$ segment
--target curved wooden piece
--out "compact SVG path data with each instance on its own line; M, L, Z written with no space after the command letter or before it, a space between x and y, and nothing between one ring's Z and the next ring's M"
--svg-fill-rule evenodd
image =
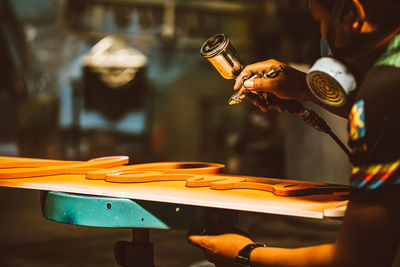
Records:
M92 171L88 171L86 174L86 179L95 180L104 180L108 174L119 173L125 171L133 171L137 170L133 167L136 165L130 165L126 166L119 166L111 168L101 169L94 170Z
M133 165L135 170L149 170L160 171L166 174L180 174L184 173L197 174L214 174L223 172L225 165L221 164L214 163L198 162L159 162L155 163L149 163Z
M156 182L159 181L185 181L190 178L197 175L189 174L165 174L161 172L153 171L125 171L123 172L106 174L105 181L109 182L128 183Z
M349 191L349 187L347 186L328 184L316 184L297 182L297 183L294 182L290 183L283 183L277 184L273 186L273 194L281 196L297 196L301 195L322 194L331 194L337 192Z
M43 159L29 158L15 157L11 157L1 156L0 159L0 168L19 168L38 167L49 166L60 165L69 164L82 163L82 161L75 161L57 160Z
M111 157L105 157L92 159L86 162L67 164L29 168L0 169L0 179L7 179L29 177L33 177L50 175L65 174L85 174L89 171L100 168L106 168L118 166L129 163L129 157L125 156L113 156Z
M154 177L159 176L164 174L162 172L150 171L124 171L122 172L117 172L106 174L105 179L105 181L110 182L126 183L139 182L144 182L153 181Z
M219 181L213 182L210 184L210 188L215 189L221 190L234 189L253 189L262 190L270 192L274 192L274 185L266 183L247 182L246 178L239 179L235 178L233 178L235 179L230 179Z
M119 172L132 171L156 171L161 172L165 174L189 174L191 179L195 174L214 174L222 172L225 166L226 165L213 163L189 162L159 162L157 163L150 163L131 165L99 170L96 170L87 172L86 177L88 179L97 180L101 180L105 179L108 174L114 174ZM161 176L158 179L163 180ZM178 178L180 176L175 176Z
M226 181L232 179L232 176L218 175L206 175L202 176L195 176L190 178L186 180L186 186L189 187L207 187L211 185L213 183L221 181Z
M341 185L319 184L299 181L285 180L266 178L260 178L223 175L205 175L202 177L195 177L189 178L186 182L186 187L201 187L208 186L212 189L220 190L239 189L253 189L267 191L279 196L293 196L317 194L328 194L349 191L349 187Z

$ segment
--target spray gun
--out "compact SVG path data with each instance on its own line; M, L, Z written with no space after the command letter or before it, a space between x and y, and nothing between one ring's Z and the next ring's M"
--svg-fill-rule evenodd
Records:
M216 68L223 78L228 79L235 79L243 69L243 64L242 64L238 53L232 45L228 37L224 34L216 34L206 41L201 48L200 53L205 58ZM296 114L304 120L309 125L318 130L329 134L344 152L350 157L351 153L341 141L333 132L325 121L316 113L313 110L307 109L301 104L294 100L283 100L268 92L265 97L260 97L252 98L260 106L265 110L270 106L280 109L287 110L289 113ZM248 90L239 90L229 98L229 104L231 105L240 103L243 99L253 94ZM272 79L277 77L284 71L279 64L278 68L272 70L267 73L258 73L249 78L250 79L259 78Z

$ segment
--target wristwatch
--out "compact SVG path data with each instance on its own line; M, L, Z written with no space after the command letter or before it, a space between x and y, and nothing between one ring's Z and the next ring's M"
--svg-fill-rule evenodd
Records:
M251 267L250 259L250 255L253 250L258 247L265 247L267 246L263 244L253 243L254 244L249 244L239 251L238 255L235 259L235 263L245 266Z

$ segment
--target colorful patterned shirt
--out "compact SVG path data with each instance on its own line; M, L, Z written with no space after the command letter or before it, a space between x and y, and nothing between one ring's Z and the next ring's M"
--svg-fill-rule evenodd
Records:
M363 189L375 189L400 184L400 33L392 41L383 55L366 75L357 94L355 102L349 115L348 134L349 132L349 145L352 150L352 159L353 168L350 183L352 187Z

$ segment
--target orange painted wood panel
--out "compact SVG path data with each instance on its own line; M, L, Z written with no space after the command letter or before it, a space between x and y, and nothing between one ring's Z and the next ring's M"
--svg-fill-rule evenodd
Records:
M128 159L120 158L120 161L104 160L100 162L111 168L106 171L99 169L95 170L96 175L101 175L102 179L87 179L85 174L74 174L40 175L40 171L33 171L44 167L30 168L24 168L0 169L0 186L64 192L125 198L208 207L296 216L318 218L343 216L347 201L335 193L348 189L347 187L290 180L284 180L258 177L236 176L216 173L221 171L221 166L216 166L201 173L183 173L190 171L191 167L197 167L201 165L188 164L185 169L181 169L175 173L166 173L160 171L151 164L152 168L126 168L132 166L124 166L112 167L116 164L123 164ZM83 173L85 169L100 168L100 163L95 161L81 163L65 164L63 166L71 165ZM29 174L27 169L34 172L34 176L19 178L15 177L18 169L24 175ZM295 196L303 190L309 190L312 195ZM66 168L50 169L59 173ZM168 164L155 163L165 168ZM285 197L274 195L282 193ZM3 179L11 174L11 178ZM208 168L208 164L202 166Z

